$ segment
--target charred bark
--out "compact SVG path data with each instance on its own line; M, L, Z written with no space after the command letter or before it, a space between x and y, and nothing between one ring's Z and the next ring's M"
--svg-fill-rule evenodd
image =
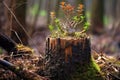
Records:
M0 34L0 47L1 47L7 51L8 53L13 52L17 50L15 47L16 47L16 44L12 39L5 35L1 33Z

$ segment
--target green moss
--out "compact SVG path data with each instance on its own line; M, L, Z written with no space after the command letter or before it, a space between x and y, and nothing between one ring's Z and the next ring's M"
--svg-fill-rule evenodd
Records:
M91 65L99 72L100 72L100 68L98 64L97 65L93 57L91 59Z
M3 51L0 47L0 54L4 53L3 52Z
M74 73L73 74L71 80L104 80L100 73L100 68L99 67L95 62L93 58L91 58L91 62L88 64L83 65L85 66L79 66L78 64L77 69L78 70Z

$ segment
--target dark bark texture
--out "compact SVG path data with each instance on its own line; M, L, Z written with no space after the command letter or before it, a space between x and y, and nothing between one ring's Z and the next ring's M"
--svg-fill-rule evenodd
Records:
M72 39L69 39L65 38L67 39L62 38L64 39L58 38L48 38L46 42L46 50L45 67L44 74L48 76L53 80L71 80L71 76L77 69L78 64L80 66L84 66L85 64L89 64L91 57L90 40L89 38Z
M0 34L0 47L1 47L7 51L9 53L13 51L16 51L16 47L15 49L16 45L16 44L12 39L5 35L1 33Z

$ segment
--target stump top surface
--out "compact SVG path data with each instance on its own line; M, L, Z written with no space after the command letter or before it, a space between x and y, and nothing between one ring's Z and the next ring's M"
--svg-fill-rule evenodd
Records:
M89 35L88 37L82 37L84 38L79 37L81 38L69 37L70 36L66 37L55 37L57 38L51 37L47 37L47 40L49 38L54 40L55 39L60 39L58 38L65 40L72 40L85 39L90 39Z

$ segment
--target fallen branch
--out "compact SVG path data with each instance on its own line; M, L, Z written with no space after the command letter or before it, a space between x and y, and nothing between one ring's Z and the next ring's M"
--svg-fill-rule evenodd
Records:
M29 54L32 54L33 53L33 49L28 47L21 44L18 44L12 40L12 39L5 35L1 33L0 34L0 47L1 47L6 50L9 54L9 56L12 52L13 54L17 54L21 53L20 54L22 53L27 54L25 53ZM40 56L43 60L44 57L41 55Z
M0 34L0 47L1 47L7 51L9 53L13 51L14 52L18 49L15 48L17 44L10 38L7 36L1 33Z
M22 79L25 80L49 80L46 78L42 77L35 73L25 70L21 69L17 66L16 66L9 62L5 60L0 59L0 65L4 66L2 68L6 69L6 68L12 71L13 72Z

